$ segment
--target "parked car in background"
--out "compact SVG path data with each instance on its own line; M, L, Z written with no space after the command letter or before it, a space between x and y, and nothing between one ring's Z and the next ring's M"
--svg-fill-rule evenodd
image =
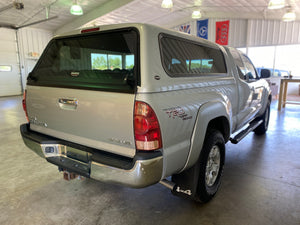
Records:
M270 70L271 74L271 76L278 77L284 77L289 76L289 71L285 70L275 69L271 68L257 67L256 69L260 77L261 77L261 71L262 69L266 69Z

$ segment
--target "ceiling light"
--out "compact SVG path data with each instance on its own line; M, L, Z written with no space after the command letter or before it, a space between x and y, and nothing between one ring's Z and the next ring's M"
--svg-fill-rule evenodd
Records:
M163 0L161 6L163 8L172 8L173 7L173 3L172 0Z
M83 15L83 11L81 6L78 4L77 5L77 0L76 3L71 6L70 13L74 15Z
M296 16L295 12L291 9L288 9L287 11L282 18L283 21L287 22L291 21L295 21L296 17Z
M198 19L201 18L201 14L200 10L194 10L192 14L192 18L194 19Z
M269 4L268 5L268 9L279 9L284 7L285 5L285 0L270 0Z
M24 9L24 4L22 3L17 2L13 2L13 6L18 10L20 10Z

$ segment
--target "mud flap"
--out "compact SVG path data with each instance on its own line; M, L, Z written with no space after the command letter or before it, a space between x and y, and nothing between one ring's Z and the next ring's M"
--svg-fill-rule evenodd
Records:
M199 175L200 167L198 161L194 166L184 171L179 174L176 174L172 176L172 181L176 184L171 192L175 195L178 196L185 198L194 200L197 196L197 191Z

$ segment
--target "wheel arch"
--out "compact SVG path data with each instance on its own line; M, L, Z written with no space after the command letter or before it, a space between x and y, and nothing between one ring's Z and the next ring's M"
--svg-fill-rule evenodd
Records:
M207 130L210 129L215 129L219 130L222 134L224 138L225 142L225 143L229 140L230 134L230 127L228 119L224 116L220 116L220 117L215 118L210 121L208 125Z
M261 116L264 112L266 108L267 106L268 108L268 103L269 105L272 101L272 97L271 90L268 89L264 89L264 94L265 92L264 96L261 101L262 101L262 106L259 112L258 112L257 116Z
M208 129L213 128L220 131L224 138L226 143L229 139L231 131L232 118L231 113L231 108L223 102L219 101L214 101L212 102L208 102L204 104L199 108L197 116L191 138L191 143L188 157L186 163L184 167L181 171L185 170L189 168L195 164L199 157L202 149L204 140Z

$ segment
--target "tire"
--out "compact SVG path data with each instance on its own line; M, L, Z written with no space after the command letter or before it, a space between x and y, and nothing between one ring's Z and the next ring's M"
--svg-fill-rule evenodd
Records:
M196 199L195 200L200 202L205 203L211 200L215 195L220 185L224 162L225 160L225 142L223 136L220 131L211 129L207 132L203 147L200 156L199 160L200 166Z
M254 132L256 135L261 135L265 134L268 129L270 114L270 104L269 102L264 113L261 117L258 118L258 120L261 120L262 118L263 122L254 130Z

